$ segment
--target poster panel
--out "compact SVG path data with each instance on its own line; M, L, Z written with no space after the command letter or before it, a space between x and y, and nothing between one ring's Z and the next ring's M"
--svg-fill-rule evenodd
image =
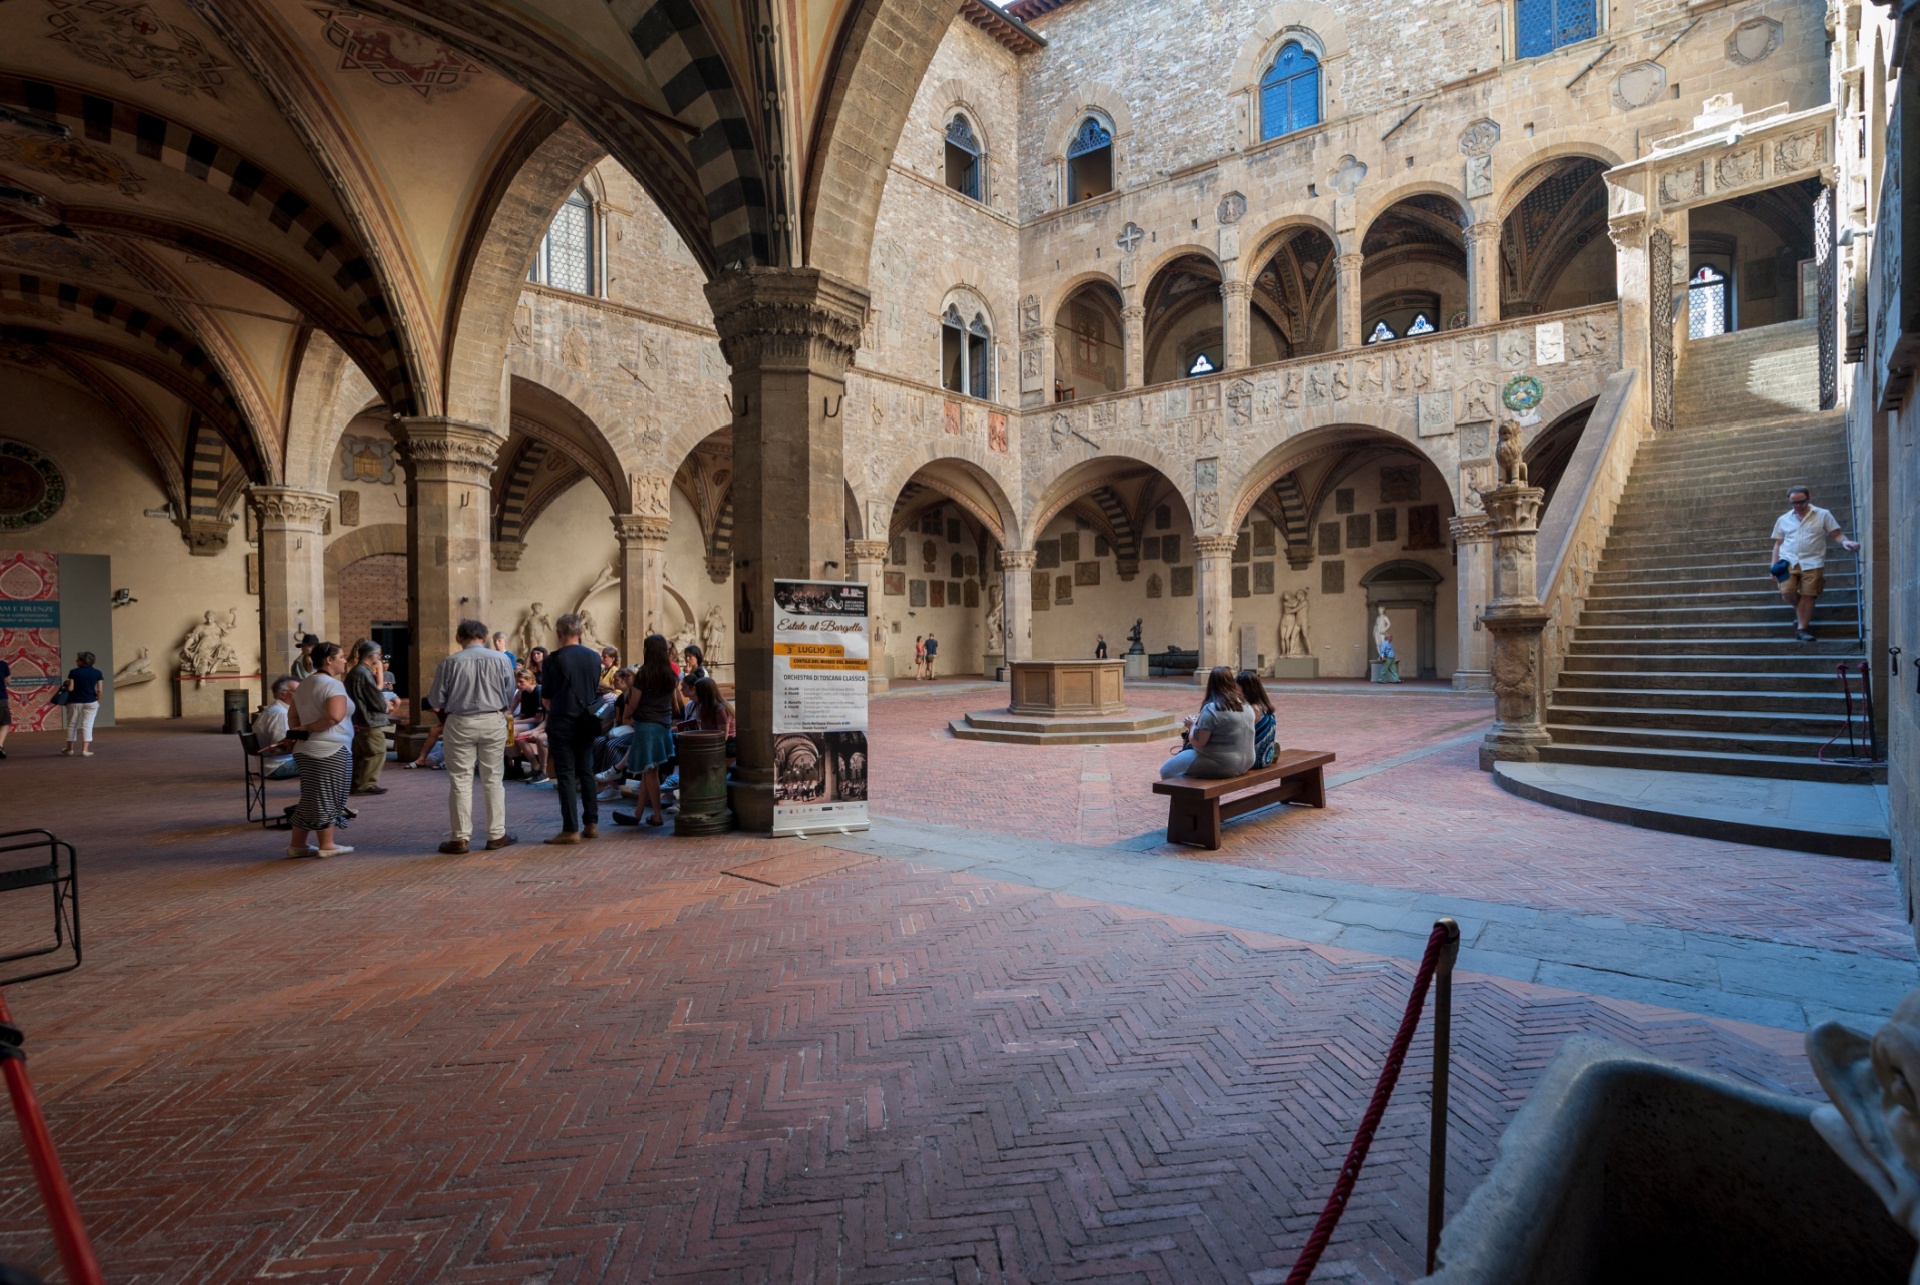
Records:
M58 555L52 552L0 551L0 657L11 669L8 685L15 732L56 730L62 726L61 708L50 703L63 677L60 629Z
M869 613L868 589L865 584L775 580L773 742L775 836L867 829Z

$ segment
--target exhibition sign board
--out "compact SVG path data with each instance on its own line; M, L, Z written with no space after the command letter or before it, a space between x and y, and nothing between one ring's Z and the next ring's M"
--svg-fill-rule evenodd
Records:
M864 584L776 580L773 682L774 835L787 835L867 829L869 618L868 587Z

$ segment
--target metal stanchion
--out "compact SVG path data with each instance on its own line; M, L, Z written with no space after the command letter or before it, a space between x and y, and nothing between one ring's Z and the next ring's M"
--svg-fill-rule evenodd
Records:
M1443 916L1435 925L1446 933L1435 971L1432 1111L1430 1127L1430 1158L1426 1270L1429 1275L1436 1271L1437 1251L1445 1218L1451 1019L1451 976L1460 946L1460 933L1457 921Z

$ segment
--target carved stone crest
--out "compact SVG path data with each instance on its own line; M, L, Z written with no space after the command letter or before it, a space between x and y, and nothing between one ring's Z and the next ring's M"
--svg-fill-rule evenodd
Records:
M1782 24L1770 18L1754 17L1736 26L1726 39L1725 50L1728 60L1740 65L1751 65L1768 58L1782 43Z
M1250 381L1240 378L1228 386L1226 401L1231 424L1236 427L1244 427L1250 424L1253 416L1254 398L1254 387Z
M1342 157L1328 177L1329 186L1342 197L1351 197L1354 191L1367 174L1368 166L1350 154Z
M1216 217L1219 224L1228 225L1237 223L1245 214L1247 207L1247 198L1241 193L1236 191L1229 193L1219 201L1216 211Z
M1761 147L1753 146L1730 153L1719 158L1716 163L1716 185L1721 188L1740 186L1758 181L1762 177L1763 167Z
M1659 177L1659 194L1663 204L1679 204L1698 198L1704 190L1703 163L1697 163L1667 171Z
M1501 136L1500 126L1490 118L1481 118L1468 125L1459 138L1460 151L1468 158L1489 157Z
M1775 144L1775 174L1817 166L1824 160L1824 133L1816 130L1781 140Z
M1626 66L1615 77L1610 94L1613 105L1622 110L1632 110L1646 106L1657 100L1667 86L1667 71L1659 62L1641 61Z

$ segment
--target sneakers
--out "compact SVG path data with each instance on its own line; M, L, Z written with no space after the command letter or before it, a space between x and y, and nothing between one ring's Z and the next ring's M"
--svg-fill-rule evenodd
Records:
M347 854L355 851L353 847L345 845L337 845L332 848L323 848L316 851L315 855L320 858L325 858Z
M1812 642L1816 641L1816 635L1808 629L1796 628L1796 636L1799 641L1804 642Z
M81 756L86 757L94 757L94 752L90 750L83 750Z

